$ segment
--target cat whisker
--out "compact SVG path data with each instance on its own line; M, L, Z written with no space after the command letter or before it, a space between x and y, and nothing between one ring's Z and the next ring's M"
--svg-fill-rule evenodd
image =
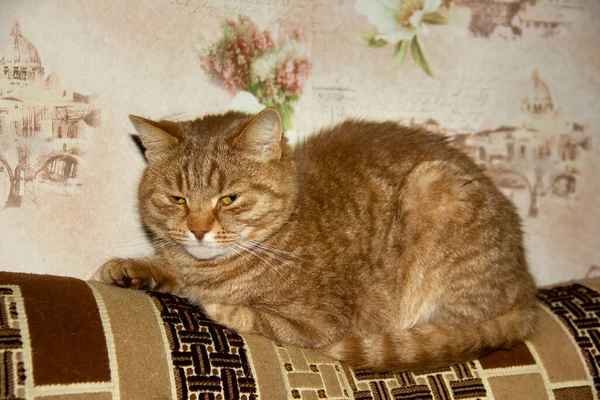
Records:
M301 269L302 268L294 264L291 260L287 260L281 257L276 254L258 246L254 245L249 247L249 248L258 252L264 255L272 258L286 265L297 268Z
M236 243L234 246L256 257L264 262L270 267L274 269L276 268L266 259L260 255L254 252L249 248L245 247L242 245Z
M167 244L169 242L165 239L149 238L146 236L140 236L135 238L127 239L114 244L115 247L126 248L147 246L149 245L155 247L161 247Z
M246 249L240 249L233 245L231 245L227 247L231 249L232 249L234 253L234 255L238 255L240 256L249 262L249 264L253 266L256 265L256 264L252 258L246 256L246 254L244 254L245 250Z
M238 243L236 243L233 245L252 255L263 261L266 264L280 276L286 283L291 284L290 280L284 276L278 268L272 264L267 260L265 258L246 247L245 247Z
M147 241L155 248L159 248L164 247L172 243L172 240L167 239L163 238L151 238Z
M173 109L171 110L165 111L151 116L150 119L155 120L166 120L166 119L175 121L179 120L188 119L190 118L186 118L186 111L185 111L181 109Z
M138 248L152 246L150 243L146 242L140 242L138 243L123 243L111 244L112 247L117 248Z
M272 257L293 267L300 269L303 268L292 261L293 260L282 258L286 256L295 258L304 262L310 263L310 261L304 258L299 257L293 253L279 250L270 246L257 242L247 240L243 240L243 244L257 250L260 250L262 254L267 254Z
M275 252L293 257L304 261L308 261L308 260L294 253L288 251L284 251L271 246L264 243L251 240L247 239L244 239L244 241L258 247L260 247L266 250L270 250ZM307 253L302 253L305 254L309 254Z

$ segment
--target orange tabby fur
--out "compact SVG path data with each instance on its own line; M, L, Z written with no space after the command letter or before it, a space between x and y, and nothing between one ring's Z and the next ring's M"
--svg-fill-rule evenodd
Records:
M139 188L140 215L157 250L155 259L113 259L101 267L101 279L109 283L138 288L143 287L174 293L203 306L211 318L239 332L253 332L302 347L318 348L356 368L376 370L410 370L436 367L471 360L492 350L522 341L534 331L536 317L535 284L527 268L519 219L514 208L489 179L467 156L448 145L443 137L390 122L347 121L317 133L292 151L282 133L281 121L276 109L268 108L256 117L232 112L186 122L157 122L131 117L145 147L148 164ZM238 195L230 205L225 205L223 196Z

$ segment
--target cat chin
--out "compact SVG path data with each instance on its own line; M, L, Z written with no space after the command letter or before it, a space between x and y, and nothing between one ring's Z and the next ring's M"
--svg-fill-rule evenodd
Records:
M231 256L231 251L226 248L214 246L185 246L186 251L195 258L199 260L210 260L218 258L225 258Z

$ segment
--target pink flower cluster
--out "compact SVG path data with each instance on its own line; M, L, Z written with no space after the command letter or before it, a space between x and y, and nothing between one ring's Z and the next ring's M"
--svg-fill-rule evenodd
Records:
M261 53L271 48L274 44L271 33L265 30L261 32L258 28L248 17L240 16L237 22L234 20L228 20L226 24L232 31L233 40L222 39L216 45L207 55L202 56L202 59L208 72L228 90L232 94L247 88L249 84L251 62L257 53Z
M233 96L240 90L250 91L263 103L287 102L294 101L302 94L302 88L310 76L311 68L309 60L296 55L282 53L287 45L291 42L302 43L307 41L307 32L300 28L291 29L288 33L283 33L276 44L272 34L267 30L262 31L246 16L239 16L237 20L228 20L223 26L223 38L210 47L207 53L201 54L201 60L206 71ZM274 76L261 77L262 81L251 83L251 69L253 61L267 53L276 55L285 59L276 68Z
M275 80L276 84L282 87L288 92L294 93L295 95L300 96L304 85L310 76L311 66L308 60L304 59L295 58L293 59L288 59L281 65L277 71Z

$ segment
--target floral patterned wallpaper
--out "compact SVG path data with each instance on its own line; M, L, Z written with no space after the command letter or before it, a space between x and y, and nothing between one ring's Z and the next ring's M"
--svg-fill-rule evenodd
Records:
M450 137L453 144L469 154L516 204L523 218L530 265L540 284L600 274L600 220L598 167L600 115L596 106L600 88L600 3L594 0L206 0L95 1L51 0L43 3L8 0L0 3L0 269L58 274L88 278L105 259L114 256L135 256L152 252L136 219L136 188L144 162L131 138L127 114L183 120L228 109L256 112L267 106L276 106L284 117L286 134L293 144L321 127L351 117L395 120L408 125L418 125Z
M290 128L293 120L293 115L296 104L310 75L311 67L306 48L308 33L307 27L282 27L275 34L268 30L261 31L255 23L247 16L240 15L237 19L229 19L221 25L222 38L215 43L207 47L201 35L198 41L199 55L203 68L216 83L222 86L232 95L240 96L235 101L247 101L264 105L277 107L280 111L285 129Z

